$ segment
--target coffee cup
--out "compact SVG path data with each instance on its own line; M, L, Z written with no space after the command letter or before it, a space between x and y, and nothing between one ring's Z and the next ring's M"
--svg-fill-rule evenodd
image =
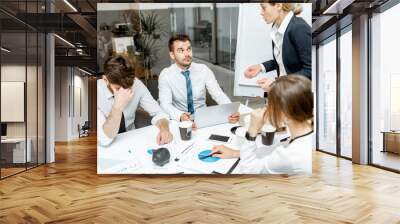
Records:
M192 122L190 121L183 121L179 123L179 128L181 139L185 141L190 140L192 136Z
M274 137L276 130L277 129L270 125L264 125L261 131L262 135L262 143L265 145L272 145L274 141Z

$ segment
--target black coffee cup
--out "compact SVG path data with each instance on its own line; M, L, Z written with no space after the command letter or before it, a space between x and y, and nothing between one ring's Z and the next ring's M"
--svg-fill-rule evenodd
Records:
M192 136L192 122L190 121L184 121L179 123L179 128L181 139L185 141L190 140Z
M265 145L272 145L274 141L274 137L276 130L275 128L269 125L265 125L262 129L261 134L262 132L262 143Z

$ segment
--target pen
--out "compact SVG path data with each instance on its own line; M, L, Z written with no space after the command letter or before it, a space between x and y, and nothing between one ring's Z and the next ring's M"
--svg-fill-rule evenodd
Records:
M199 156L199 159L205 159L211 157L215 154L221 154L219 152L215 152L208 155L204 156Z
M182 154L186 154L189 150L187 149L191 149L194 143L191 144L180 153ZM180 160L177 156L175 159L176 163L177 162ZM186 153L184 152L187 151Z
M183 154L184 154L186 150L190 149L193 145L195 143L193 143L191 144L180 153Z

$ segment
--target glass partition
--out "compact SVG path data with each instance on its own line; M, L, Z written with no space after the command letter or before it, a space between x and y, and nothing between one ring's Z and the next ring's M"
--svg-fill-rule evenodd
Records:
M372 64L371 81L371 97L370 102L371 106L370 117L372 123L370 126L371 138L372 143L371 160L372 164L395 170L400 171L400 105L399 101L400 91L400 72L398 56L400 49L398 42L400 35L393 27L397 27L400 19L400 3L393 7L379 14L374 14L371 20L371 38L372 42L371 55Z
M341 144L340 151L341 155L348 158L352 158L352 38L351 25L348 31L342 34L340 38L340 128L340 140Z
M43 13L44 9L45 1L0 1L0 7L6 11L15 13L7 14L0 11L0 44L1 50L0 65L1 97L0 101L1 121L0 167L0 178L4 178L37 166L45 162L45 63L46 57L45 46L46 42L44 34L22 21L26 19L27 13Z
M318 150L325 151L336 155L336 138L337 134L336 111L336 102L337 98L336 83L336 40L334 36L332 40L328 41L322 45L319 46L318 51L318 106L318 141Z

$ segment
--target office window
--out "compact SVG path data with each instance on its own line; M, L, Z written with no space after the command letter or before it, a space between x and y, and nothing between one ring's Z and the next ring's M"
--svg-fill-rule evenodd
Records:
M0 37L1 55L0 59L1 103L0 109L1 113L2 138L0 148L0 179L12 175L34 167L45 162L45 63L46 57L45 46L46 42L45 35L10 16L0 12L3 21L0 25ZM0 6L16 11L22 18L27 13L39 13L43 12L44 1L27 2L25 1L9 1Z
M400 90L400 71L398 55L400 51L400 45L397 43L400 38L400 33L392 27L398 27L398 21L400 21L400 3L381 13L373 15L371 19L372 46L371 53L372 67L371 80L371 100L370 98L371 109L370 114L372 123L371 127L372 141L372 153L371 155L373 164L397 170L400 170L400 106L399 102Z
M216 34L217 42L217 61L218 65L222 66L231 70L234 70L235 62L235 58L237 39L238 20L239 8L239 4L217 4L217 36Z
M144 82L155 99L158 99L158 76L163 69L169 66L172 62L169 55L168 41L172 34L186 34L192 39L193 61L195 62L205 64L213 71L221 87L233 101L238 99L233 96L234 74L234 69L239 8L239 4L235 3L220 3L216 4L212 3L176 3L170 4L140 3L134 8L139 8L139 10L130 10L98 11L97 21L98 25L98 65L101 70L103 66L104 58L111 54L124 54L135 59L135 75ZM139 16L143 18L149 18L149 16L155 16L157 22L155 35L149 35L153 42L147 46L149 54L146 55L144 50L139 45L138 36L145 36L147 31L142 27L149 27L145 24L147 19L138 20ZM134 46L127 44L126 52L119 51L115 47L115 39L122 37L134 41Z
M2 50L1 54L1 88L1 123L6 126L6 131L2 133L1 148L1 169L2 178L25 170L26 162L31 162L30 151L31 141L26 141L25 97L26 85L26 76L28 68L26 62L27 55L26 40L26 33L1 33L1 45L3 49L7 49L7 51Z
M214 73L222 89L227 93L228 97L233 100L237 99L233 95L235 57L239 10L239 4L234 3L202 4L195 3L191 4L181 4L175 3L171 9L171 33L185 33L189 35L192 40L193 50L193 58L195 62L206 64Z
M194 57L211 62L215 62L215 56L214 52L215 46L213 39L213 31L215 24L215 12L214 4L191 4L191 6L184 5L180 4L175 4L171 11L173 20L171 24L171 29L172 33L183 33L188 34L192 41L192 46Z
M331 39L319 46L318 51L318 106L318 134L317 145L318 149L324 151L336 154L336 136L337 131L336 122L336 99L337 95L336 90L336 40L334 36Z
M341 135L340 140L341 144L340 148L341 156L352 158L352 38L351 25L348 30L342 31L346 33L341 35L340 40L340 123L340 133Z

